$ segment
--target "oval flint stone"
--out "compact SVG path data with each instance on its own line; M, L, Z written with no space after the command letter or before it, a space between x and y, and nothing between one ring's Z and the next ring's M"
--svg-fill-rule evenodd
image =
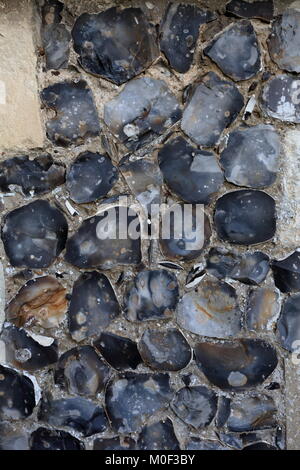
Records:
M242 20L228 26L204 49L204 53L207 55L219 66L223 73L227 75L235 81L246 80L256 75L259 71L261 67L261 55L256 35L253 27L250 21L246 20Z
M279 292L275 289L267 287L260 287L260 288L251 290L249 296L247 304L247 326L249 330L256 331L262 331L267 329L272 330L280 312L280 299Z
M200 26L215 19L216 15L212 12L203 10L192 4L176 4L170 3L166 11L160 30L160 47L166 56L172 68L180 73L184 73L188 71L192 63L196 44L199 34L199 30Z
M166 270L144 270L139 273L129 287L125 299L125 312L126 318L130 321L144 321L158 319L168 319L172 314L176 307L179 296L179 290L176 275Z
M236 86L231 82L221 79L215 72L210 72L201 78L200 83L196 84L191 91L191 94L182 116L181 127L184 132L198 145L208 147L214 146L218 141L223 130L231 124L236 119L244 104L243 97Z
M68 262L79 268L91 268L95 267L103 269L110 269L119 265L138 265L141 261L141 242L139 232L139 217L133 210L126 207L117 206L102 210L100 214L85 220L71 238L67 240L65 259ZM121 224L125 219L125 225Z
M175 96L169 89L164 81L155 79L148 77L142 77L127 83L121 93L104 105L104 121L114 135L131 150L135 150L144 145L163 133L181 118L182 114L178 100Z
M279 319L277 325L277 330L279 339L281 343L282 347L291 352L297 351L299 347L300 331L300 294L293 294L287 298L283 305Z
M75 52L79 55L79 62L85 71L112 81L118 85L122 84L140 73L151 64L158 55L158 49L155 29L147 20L143 12L140 8L134 8L120 9L113 7L105 11L97 14L82 14L76 21L72 31Z
M168 417L167 419L159 421L149 425L146 425L141 431L138 441L137 446L139 450L180 450L179 443L175 434L172 421Z
M83 450L85 449L84 444L75 437L67 432L58 430L40 427L31 434L30 441L30 450L53 450L60 451L58 450L66 451Z
M41 94L42 100L47 107L53 109L56 113L55 117L47 121L46 125L47 133L47 137L55 144L65 147L72 144L78 145L83 144L86 138L98 136L100 130L97 112L94 102L92 92L85 81L81 80L77 82L72 82L66 81L52 85L44 89Z
M116 182L118 178L118 173L116 168L112 163L110 159L107 155L101 155L98 153L84 152L75 159L68 170L66 180L66 186L73 201L77 203L85 203L92 202L104 196L109 192Z
M110 369L102 359L98 356L93 347L86 345L84 346L76 347L69 350L61 355L58 362L54 377L55 381L61 388L65 389L70 393L78 395L94 396L105 388L107 382L110 376Z
M256 395L242 398L238 397L233 398L230 405L230 414L227 423L227 427L230 432L245 432L276 427L276 414L277 410L273 398L263 394L259 396Z
M279 136L273 126L260 124L250 127L241 127L230 133L226 146L221 155L220 162L225 172L225 178L230 182L239 186L243 186L258 189L269 186L275 182L278 169L278 161L281 149L280 140Z
M14 370L0 365L0 418L7 418L13 420L23 419L31 415L36 404L34 386L31 380L26 376L20 374Z
M275 284L280 290L282 292L287 293L300 291L300 251L297 250L287 257L281 260L274 260L271 265L273 273Z
M139 430L144 423L144 421L158 411L166 408L172 398L173 394L169 384L169 374L136 374L128 372L116 378L108 384L106 391L105 400L107 413L114 431L122 433L134 432Z
M187 424L196 429L200 429L209 425L215 416L217 409L217 396L213 391L206 387L202 386L196 386L192 387L185 387L177 391L170 405L171 408L175 414Z
M274 11L274 7L273 0L268 0L250 1L252 2L241 0L231 0L226 6L226 12L238 17L245 18L257 18L268 22L273 19Z
M217 233L220 239L239 245L249 245L261 243L270 240L275 235L276 227L276 221L275 202L273 198L264 192L253 190L240 190L227 193L217 200L214 218Z
M193 333L205 336L220 338L225 338L236 335L241 330L241 312L238 306L235 288L224 282L207 278L201 281L198 285L196 291L185 293L178 304L176 318L177 322L180 326Z
M145 330L139 344L139 350L143 360L147 365L157 370L176 371L180 370L187 366L191 359L192 355L191 349L187 341L180 331L174 328L163 331L151 329Z
M196 363L200 369L211 383L224 390L241 391L255 387L263 383L276 367L278 362L276 350L268 343L260 339L242 339L215 343L211 342L204 342L196 344L195 349Z
M76 341L81 341L86 338L98 335L120 314L120 307L114 291L109 280L104 274L94 271L84 273L75 281L72 292L70 302L68 313L68 325L72 338Z
M299 50L300 46L300 9L294 8L292 3L291 7L285 10L282 15L278 16L274 21L272 25L272 30L268 40L268 46L270 55L273 61L282 69L292 72L300 73L300 54Z
M39 268L45 268L50 266L54 260L61 252L64 249L68 232L68 227L67 222L63 214L57 209L51 206L48 201L42 200L37 200L33 202L9 212L5 217L1 235L5 251L11 264L16 267Z
M107 332L103 332L98 339L93 342L94 347L99 351L109 365L119 371L130 368L132 369L136 369L138 365L143 361L138 350L136 343L127 337L119 336L115 334Z
M264 112L269 116L280 120L286 122L300 123L300 80L290 75L284 74L277 75L268 81L263 89L261 96L261 105Z
M158 154L159 165L165 181L170 189L177 195L185 201L192 203L201 203L206 204L210 202L211 198L220 188L224 180L223 173L218 163L217 156L213 153L198 149L190 145L187 140L179 136L173 139L162 147Z

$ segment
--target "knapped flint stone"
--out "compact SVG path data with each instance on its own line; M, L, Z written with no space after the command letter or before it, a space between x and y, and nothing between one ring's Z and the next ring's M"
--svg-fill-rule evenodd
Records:
M119 336L115 334L107 332L103 332L98 339L93 342L93 346L99 351L106 361L110 365L116 370L121 371L129 368L136 369L138 365L143 361L138 350L136 343L127 337Z
M99 121L92 93L86 82L82 80L76 82L68 81L57 83L46 88L42 91L41 96L43 102L48 108L53 109L56 113L55 117L48 120L46 124L47 136L54 144L66 147L72 144L78 145L83 144L88 137L94 137L98 135L100 130Z
M119 238L119 231L125 231L124 235L129 234L133 225L139 233L139 217L134 211L125 207L118 206L102 211L101 214L85 220L74 234L67 240L65 257L66 261L79 268L93 268L110 269L119 265L138 265L141 261L141 244L140 235L137 239L129 236L126 238ZM127 218L127 227L120 226L119 221L122 209L125 213L125 221ZM105 234L107 238L103 238Z
M265 187L269 186L275 182L279 163L278 161L281 148L279 136L273 126L261 124L249 127L241 127L230 133L226 146L221 155L220 162L225 172L225 178L230 182L236 185L259 189Z
M16 430L11 423L5 421L1 421L0 426L0 451L7 450L13 451L18 450L29 450L29 443L28 441L29 437L27 432L22 430Z
M166 211L162 214L161 223L160 237L159 241L161 250L164 256L170 260L179 261L177 260L189 261L199 257L203 250L210 240L211 234L211 227L208 217L200 205L176 205L168 207ZM179 224L179 234L177 230Z
M12 266L18 267L37 268L35 269L49 267L57 256L61 253L65 246L68 232L68 225L64 215L57 209L51 206L48 201L42 200L37 200L33 202L9 212L4 218L1 236L6 254Z
M85 437L95 434L103 432L107 429L109 425L104 409L91 401L80 397L70 398L54 399L50 396L46 396L42 400L38 414L39 421L46 423L54 427L65 427L70 428L80 433Z
M207 387L201 386L195 386L191 387L185 387L177 391L170 405L171 408L175 414L187 424L196 429L200 429L209 425L215 416L217 409L217 397L215 393Z
M184 201L192 203L201 203L205 204L209 203L212 197L220 188L224 180L223 173L218 163L217 156L213 153L198 149L190 145L187 140L181 137L176 137L162 147L158 154L158 162L165 181L169 188Z
M275 289L267 287L261 287L256 290L252 289L249 295L247 305L247 326L249 330L256 331L262 331L268 329L273 329L274 324L275 324L280 312L280 305L279 292Z
M58 346L57 339L39 336L32 336L23 329L6 323L2 331L0 338L0 344L3 340L5 351L5 358L8 363L15 367L29 371L35 371L51 365L57 362L58 358Z
M261 67L261 56L258 41L253 27L250 21L246 20L241 20L230 25L222 32L204 49L204 53L210 57L219 67L223 73L227 75L235 81L246 80L256 75L259 71Z
M273 198L263 191L253 190L239 190L225 194L217 200L214 218L217 233L220 239L234 244L243 245L249 245L261 243L270 240L275 235L276 229L276 221L275 202Z
M188 71L192 63L196 44L199 34L199 30L200 26L217 18L213 12L201 9L192 4L176 4L170 3L166 11L160 30L160 48L166 56L172 68L180 73L184 73Z
M239 257L237 254L230 252L223 247L210 248L206 261L206 271L210 274L218 278L219 279L223 279L230 276L233 269L239 261Z
M110 369L102 359L98 356L93 347L86 345L85 346L75 347L62 354L59 359L54 375L55 383L70 393L87 396L94 396L105 388L110 376Z
M113 165L110 158L106 155L102 155L98 153L84 152L79 155L73 162L67 172L66 181L66 186L73 201L77 203L85 203L92 202L104 196L109 192L116 182L118 178L117 168Z
M114 98L104 105L104 121L114 135L131 150L135 150L149 142L166 131L176 122L181 118L181 109L178 101L174 94L169 89L164 81L155 79L148 77L144 77L133 80L125 85L124 89Z
M47 69L52 69L57 70L63 68L67 68L69 59L71 35L67 29L64 24L55 24L46 25L43 29L42 33L43 43L46 60L46 65Z
M200 369L211 383L224 390L239 391L247 390L255 387L263 383L276 367L278 362L276 350L268 343L260 339L249 339L243 338L240 339L215 343L211 342L199 342L195 347L196 363Z
M140 434L138 439L137 446L139 450L165 450L169 451L174 450L180 450L180 446L174 431L173 424L171 420L169 418L159 421L149 425L144 426Z
M295 10L291 4L291 8L286 9L281 16L279 16L273 21L271 34L268 39L268 46L270 55L273 61L277 64L279 68L292 72L300 73L300 54L299 50L300 46L300 10L296 8Z
M74 451L85 450L84 444L75 437L67 432L58 430L40 427L31 434L30 439L30 449L39 451L43 450L50 451L48 450L60 451Z
M68 313L68 325L71 336L76 341L81 341L86 338L99 335L120 313L120 307L112 286L108 278L104 274L94 271L82 273L79 278L75 281L72 292L70 302Z
M145 420L156 412L167 407L173 395L172 391L169 384L169 375L164 373L156 374L136 374L128 372L121 375L110 382L106 389L105 401L107 413L114 431L122 433L134 432L139 430L144 424Z
M279 288L281 292L287 293L300 291L300 251L297 250L287 257L281 260L275 260L271 263L275 284Z
M291 352L297 351L299 347L300 331L300 294L291 294L285 301L282 307L281 313L279 319L277 323L277 331L279 340L283 348Z
M31 415L36 404L34 386L31 380L26 376L21 374L10 368L0 365L0 415L1 419L7 418L13 420L23 419Z
M211 440L203 439L192 437L187 443L185 447L185 450L193 451L194 450L230 450L230 448L223 445L217 440Z
M79 55L79 62L85 71L94 75L103 77L119 85L134 77L145 70L158 57L158 53L157 39L155 29L148 21L141 8L132 8L120 9L113 7L105 11L97 14L82 14L76 21L72 31L75 52Z
M237 264L233 268L230 274L231 278L239 281L249 285L257 285L261 283L265 280L270 269L269 256L262 252L258 251L251 253L247 252L241 256Z
M241 312L238 305L236 292L234 288L228 284L222 281L205 278L198 285L196 291L189 292L183 295L177 306L176 321L183 328L193 333L205 336L220 338L225 338L234 336L241 330Z
M231 82L221 79L215 72L210 72L201 78L201 81L193 87L193 91L183 113L181 124L182 129L197 145L208 147L214 146L218 141L223 130L231 124L236 118L244 105L244 101L243 97L236 86Z
M269 116L280 120L286 122L300 123L300 80L288 74L280 74L282 75L277 75L269 80L264 87L261 96L261 106L264 112Z
M192 357L192 351L187 341L181 332L174 328L169 328L168 330L146 329L143 334L139 343L139 350L143 360L147 365L154 369L164 371L177 371L186 367L189 363Z
M58 23L60 23L62 19L61 13L62 13L64 7L63 3L57 0L45 0L45 1L41 9L41 13L43 25Z
M228 430L232 432L248 432L263 429L274 428L276 425L276 414L277 410L273 398L266 395L255 395L253 396L235 397L231 400L230 409L230 414L227 423Z
M121 436L122 437L115 437L104 439L106 438L98 438L94 440L93 449L94 450L106 450L110 451L115 450L135 450L136 448L136 444L134 440L129 437L125 437Z
M273 0L263 0L255 1L251 2L242 0L231 0L226 6L226 12L238 17L245 18L256 18L261 19L268 22L273 19L274 11L274 7Z
M20 187L25 196L42 194L52 190L56 187L63 184L65 180L65 167L61 163L57 162L48 154L44 154L37 157L32 160L27 156L19 156L8 159L0 163L0 190L3 192L10 192L10 185L15 185Z
M37 324L44 328L48 328L57 327L65 317L68 305L66 297L67 291L56 279L50 276L42 276L30 280L21 288L13 299L9 303L6 308L6 315L7 319L19 327L23 326L28 327Z
M179 296L179 290L177 280L175 274L163 269L161 270L145 270L140 272L129 286L125 298L125 316L130 321L144 321L158 319L169 319L176 307Z

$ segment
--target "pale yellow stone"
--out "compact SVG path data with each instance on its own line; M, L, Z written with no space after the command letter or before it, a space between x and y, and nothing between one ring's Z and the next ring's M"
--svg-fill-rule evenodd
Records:
M40 104L39 100L36 73L36 53L33 40L34 29L33 12L33 5L31 0L0 0L0 59L1 63L0 72L0 150L24 150L42 147L44 138L40 112Z

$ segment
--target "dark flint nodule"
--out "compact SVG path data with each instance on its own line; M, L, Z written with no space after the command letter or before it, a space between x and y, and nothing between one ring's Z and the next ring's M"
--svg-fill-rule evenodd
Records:
M95 351L93 347L86 345L84 346L76 347L62 354L59 359L54 375L55 383L70 393L78 395L93 396L102 391L105 387L110 375L110 370L111 370Z
M246 310L247 314L247 326L249 330L256 331L260 331L272 328L278 318L280 311L280 298L278 290L270 287L259 287L261 288L251 290L248 297L247 308Z
M61 13L62 13L64 7L63 3L57 0L45 0L45 1L41 9L42 19L43 24L45 25L49 24L60 23L62 19Z
M139 74L147 68L158 56L157 38L155 28L148 21L141 8L133 8L121 9L113 7L105 11L97 14L82 14L76 21L72 31L75 52L79 55L79 62L85 71L94 75L103 77L119 85L125 82Z
M144 374L124 373L110 382L107 387L105 396L106 410L114 431L122 433L134 432L139 430L144 424L146 420L156 412L167 407L173 395L169 382L169 375L164 373L156 374Z
M0 337L0 340L4 342L5 346L5 355L6 361L15 367L29 371L39 370L57 362L58 358L58 343L54 338L36 337L30 336L24 329L20 329L13 325L5 324Z
M140 228L138 215L133 210L126 207L117 206L104 210L100 214L85 220L74 234L67 240L65 259L68 262L79 268L93 268L110 269L119 265L138 265L141 261L141 241L139 233ZM122 220L121 211L123 211L127 222L127 227L120 226L119 221ZM99 227L103 227L103 237L107 232L107 237L103 238L98 232ZM128 235L127 238L120 238L120 231L124 231ZM130 236L131 229L136 230L137 234L133 233L134 237ZM135 235L139 236L136 239Z
M182 199L187 202L208 204L213 196L220 188L224 180L223 173L218 163L218 159L214 153L198 149L187 142L187 140L181 137L176 137L162 147L158 153L158 162L165 181L169 188Z
M251 127L241 127L230 133L226 146L221 155L220 162L225 172L225 178L230 182L236 185L259 189L265 187L269 186L275 182L279 164L280 146L280 138L273 126L263 124L259 124Z
M68 232L68 225L64 215L57 209L53 207L46 200L37 200L33 202L9 212L4 218L4 222L1 235L7 257L12 265L16 267L39 268L45 268L50 266L54 260L61 252L64 249Z
M134 440L129 437L126 437L122 436L120 437L115 437L104 439L106 438L96 438L94 441L93 446L93 450L106 450L110 451L115 450L135 450L136 448L136 444Z
M148 366L154 369L164 371L177 371L186 367L190 362L192 355L191 349L187 341L181 332L174 328L163 331L152 329L146 329L143 334L139 343L139 350L143 360Z
M73 201L77 203L85 203L92 202L104 196L109 192L116 182L118 178L117 168L113 165L110 158L106 155L102 155L98 153L84 152L79 155L72 163L67 172L66 181L66 186Z
M200 26L215 19L216 15L212 12L201 9L192 4L176 4L170 3L166 11L160 30L160 47L166 56L172 68L180 73L184 73L188 71L192 63L196 44L199 34L199 30Z
M251 2L242 0L231 0L226 6L226 12L238 17L245 18L257 18L268 22L273 19L274 11L274 7L273 0L263 0L255 1Z
M167 419L159 421L149 425L147 425L142 429L138 439L137 446L139 450L165 450L169 451L174 450L180 450L179 443L175 434L172 421L168 417Z
M0 365L0 415L1 419L6 418L14 420L26 418L31 415L36 404L35 399L35 392L33 382L26 376L21 374L10 368Z
M144 321L158 319L169 319L176 307L179 296L179 290L176 275L166 270L146 270L140 272L129 286L125 298L125 314L127 319L131 321Z
M40 427L31 434L30 439L30 450L44 450L48 451L51 450L74 451L85 450L84 444L75 437L69 433L64 431Z
M38 414L39 421L46 423L54 427L67 427L79 432L85 437L104 432L109 426L107 418L104 409L91 401L80 397L70 398L52 399L49 395L42 400Z
M236 118L244 105L244 100L236 85L229 81L223 80L214 72L210 72L201 78L200 83L196 83L191 89L189 99L182 116L181 127L184 132L197 144L201 146L208 147L214 146L218 141L224 129L228 127Z
M300 294L291 294L285 301L283 305L279 319L277 325L277 331L278 337L282 347L291 352L299 350L300 326Z
M112 286L109 280L104 274L93 271L80 274L82 275L75 281L72 292L70 302L68 313L68 325L72 338L76 341L81 341L86 338L99 335L120 313L120 307Z
M268 255L262 252L258 251L257 252L249 253L247 252L241 256L237 264L233 268L230 274L231 278L239 281L249 285L257 285L261 283L265 280L270 268L269 259Z
M44 89L41 94L42 100L47 107L55 111L57 115L46 122L47 136L54 144L66 147L72 144L78 145L83 144L88 137L94 137L98 135L100 130L99 121L92 93L86 82L82 80L76 82L66 81L52 85Z
M287 74L280 74L282 75L277 75L269 80L264 87L261 96L261 106L264 112L269 116L284 122L300 123L300 84L299 79Z
M107 332L103 332L98 339L93 342L94 347L99 351L106 361L110 365L115 369L121 371L129 368L132 369L136 369L138 365L143 361L138 350L136 343L127 337L119 336L115 334Z
M214 218L217 233L220 239L234 244L243 245L249 245L261 243L270 240L275 235L276 229L276 221L275 202L273 198L264 192L256 190L240 190L227 193L217 200Z
M278 16L274 21L272 25L272 30L268 40L268 46L270 55L273 61L277 64L280 69L298 73L300 72L300 54L299 50L300 46L300 13L299 6L293 9L293 3L291 7L284 11L282 15Z
M261 67L261 57L260 50L254 29L250 21L246 20L242 20L230 25L223 31L204 49L204 53L207 55L219 66L223 73L227 75L235 81L246 80L256 75L259 71Z
M181 327L193 333L205 336L220 338L224 338L237 335L241 328L241 312L238 305L236 292L234 288L225 282L208 278L204 278L198 285L196 291L189 292L183 295L177 306L176 320Z
M29 443L28 441L29 437L27 432L23 430L16 430L14 426L10 423L6 421L1 421L0 426L0 451L7 450L13 451L18 450L29 450Z
M206 261L206 271L210 274L218 278L219 279L223 279L230 276L231 272L238 262L239 258L237 254L230 252L222 247L210 248Z
M133 80L125 85L124 89L114 98L104 105L104 121L114 135L131 150L135 150L148 143L152 140L165 132L176 122L181 118L182 112L178 101L176 97L164 81L151 78L147 76Z
M196 429L200 429L209 425L215 416L217 409L217 396L213 391L206 387L202 386L194 386L192 387L185 387L176 392L170 406L174 413L187 424Z
M173 211L174 207L170 206L168 208L162 215L162 219L159 242L162 253L169 259L175 261L180 260L189 261L199 257L205 247L208 243L211 236L211 228L208 216L203 211L200 206L192 206L189 214L183 212L187 207L180 206L181 210L180 215L177 211L180 205L175 205L175 212ZM182 228L180 235L176 233L176 228L177 224L180 219ZM169 226L170 230L166 237L161 228ZM188 214L191 219L191 225L184 216ZM197 214L197 210L202 211L202 216L198 218Z
M67 29L64 24L54 24L56 23L44 26L42 33L43 43L45 53L46 61L46 65L47 69L52 69L57 70L63 68L67 68L70 52L70 47L71 35Z
M54 161L54 159L48 153L37 157L32 160L27 156L21 156L8 159L0 163L0 190L3 192L10 192L10 185L15 185L20 187L25 196L34 195L39 195L50 191L65 182L65 168L63 164Z
M253 396L235 397L231 400L230 409L230 414L226 424L229 431L234 432L246 432L264 429L272 428L276 426L276 421L275 416L277 410L273 398L266 395L261 395L259 396L255 395Z
M278 362L276 350L268 343L260 339L240 339L236 340L226 340L221 343L205 342L201 342L195 345L195 349L196 363L200 369L211 383L224 390L239 391L247 390L255 387L263 383L276 367Z
M300 251L296 251L282 260L275 260L271 263L275 284L279 288L281 292L287 293L300 291Z

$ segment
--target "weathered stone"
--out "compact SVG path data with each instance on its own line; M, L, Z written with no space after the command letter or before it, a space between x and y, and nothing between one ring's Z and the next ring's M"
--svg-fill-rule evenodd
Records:
M63 68L67 68L69 59L71 35L67 29L64 24L51 24L45 26L42 33L43 39L43 43L45 52L46 60L46 65L47 69L52 69L57 70Z
M285 301L282 308L280 316L277 325L279 342L280 340L282 347L286 349L291 352L299 349L300 339L300 294L291 294Z
M261 105L264 112L269 116L280 120L286 122L300 123L300 80L291 75L281 74L282 75L277 75L269 80L264 87L261 96Z
M250 1L252 2L241 0L231 0L226 6L226 11L231 14L238 17L245 18L256 18L261 19L268 22L273 19L274 11L274 7L273 0L266 0Z
M40 427L34 431L31 435L30 440L30 449L37 451L45 450L66 451L75 451L84 450L84 444L75 437L67 432L53 429L49 429Z
M257 331L272 330L278 318L280 311L280 307L279 292L275 289L267 287L260 287L255 290L251 290L249 296L247 304L247 325L250 330Z
M13 369L0 365L0 415L1 419L6 418L14 420L23 419L31 415L36 404L34 386L31 380L26 376L20 374Z
M192 387L185 387L177 391L170 405L175 414L187 424L191 425L194 429L200 429L209 425L215 416L217 409L217 397L215 393L207 387L201 386L196 386Z
M179 443L175 434L172 421L168 417L167 419L146 426L142 429L137 443L138 449L151 451L152 450L164 450L168 451L180 449Z
M255 395L247 397L246 395L244 398L236 397L231 401L230 408L230 414L227 423L228 430L232 432L247 432L262 429L272 428L276 426L276 421L275 417L277 410L274 401L271 396L263 395Z

